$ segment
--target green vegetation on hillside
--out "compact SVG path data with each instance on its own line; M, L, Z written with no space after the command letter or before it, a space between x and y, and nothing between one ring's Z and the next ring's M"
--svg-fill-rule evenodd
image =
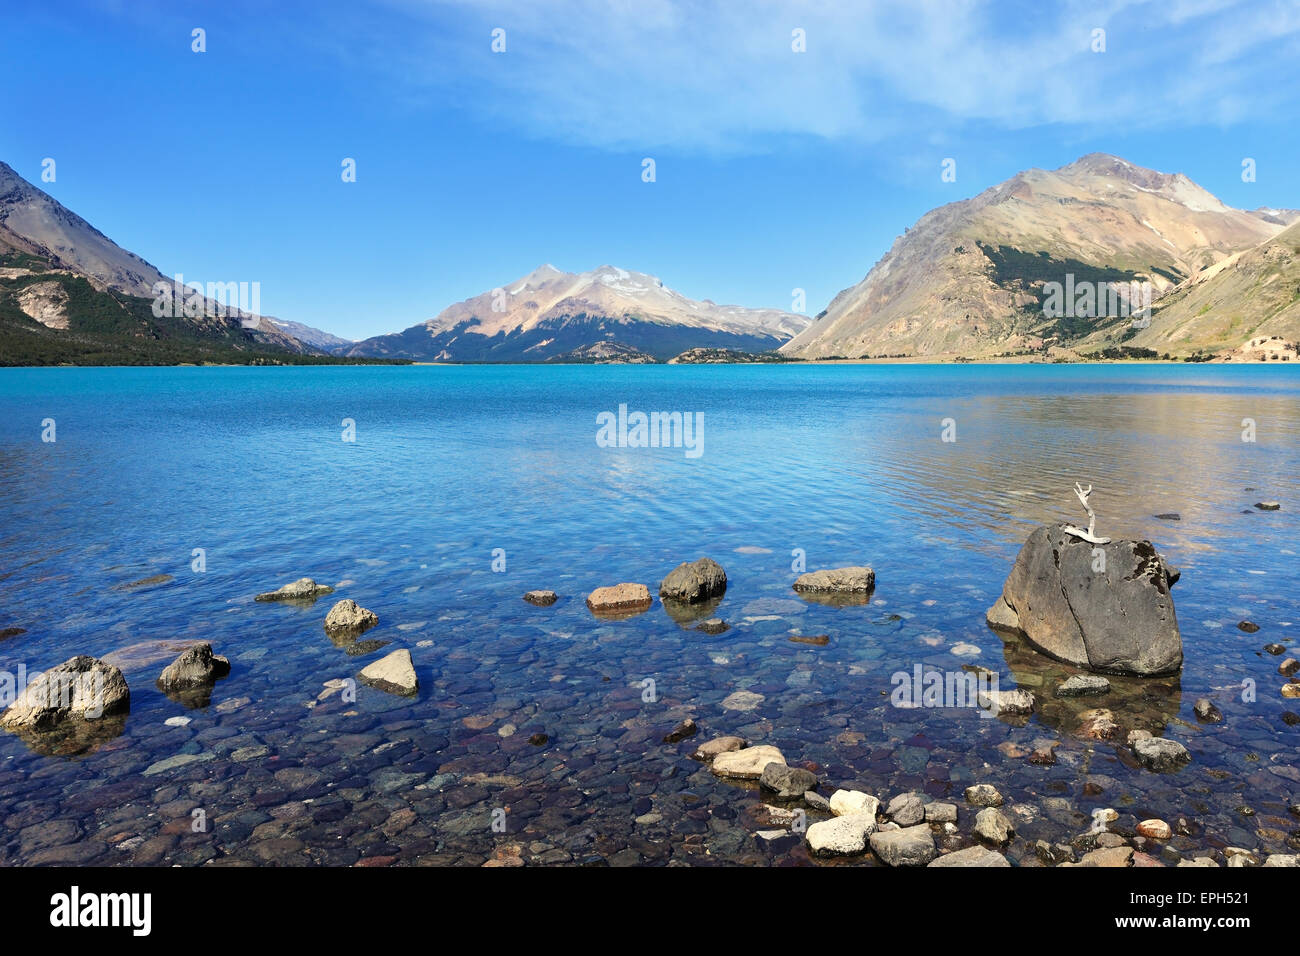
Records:
M0 266L33 270L31 274L0 279L0 366L68 365L279 364L344 364L381 363L385 360L341 359L330 356L304 355L257 341L252 332L235 323L212 318L200 321L154 316L152 299L95 289L85 277L59 272L47 272L48 263L24 253L12 252L0 257ZM17 299L25 288L40 283L56 283L68 300L62 309L68 320L67 329L52 329L26 315Z

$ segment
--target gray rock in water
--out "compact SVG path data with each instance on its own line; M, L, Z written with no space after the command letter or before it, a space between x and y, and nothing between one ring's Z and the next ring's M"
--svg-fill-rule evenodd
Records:
M1005 856L993 850L978 846L973 846L938 857L928 864L929 868L940 867L1009 867L1010 865Z
M358 634L378 624L377 616L369 610L361 607L349 598L336 603L328 614L324 624L325 630L332 635L351 635Z
M215 681L228 675L230 671L230 664L227 658L213 654L211 643L202 642L187 649L163 670L156 683L159 689L166 693L211 686Z
M815 790L819 780L815 774L800 768L792 768L780 763L774 762L768 764L763 770L759 780L760 786L766 789L775 791L777 796L785 799L802 798L806 792Z
M548 590L533 590L523 594L523 600L531 604L538 606L549 606L553 604L557 601L557 595L554 591Z
M987 807L977 812L974 830L975 836L982 841L995 846L1002 846L1009 842L1014 835L1015 831L1013 824L1000 810L993 807Z
M1094 671L1147 676L1177 673L1184 657L1165 563L1149 541L1120 540L1097 546L1065 533L1063 525L1038 527L1029 537L1018 556L999 600L989 611L989 620L1007 628L1006 608L1015 613L1015 627L1030 644L1050 657ZM1093 570L1099 565L1093 551L1100 550L1105 556L1104 570Z
M886 808L886 815L901 827L909 827L922 822L925 818L925 812L923 798L919 793L912 792L899 795L891 799Z
M944 802L936 802L925 805L924 816L926 822L935 823L956 823L958 818L958 809L955 804Z
M334 589L330 586L317 584L313 579L304 577L283 586L275 591L262 593L255 596L255 600L261 602L309 600L327 594L332 593Z
M0 716L0 727L13 731L47 731L71 721L92 721L101 717L128 712L130 705L130 694L125 678L117 667L88 656L80 655L41 673L29 682L23 692Z
M920 824L894 830L872 833L869 839L871 849L881 861L890 866L925 866L935 857L936 851L934 840L928 825Z
M724 633L730 629L728 624L723 620L719 618L710 618L700 623L696 629L704 633L711 635L718 635Z
M1057 688L1057 697L1074 697L1109 693L1111 687L1110 683L1106 678L1099 675L1073 675Z
M393 652L363 669L358 676L365 683L380 690L402 696L412 696L417 693L419 684L410 653L406 648Z
M1135 740L1132 744L1133 753L1142 765L1153 772L1169 772L1179 769L1190 761L1190 754L1183 745L1175 741L1160 737Z
M1215 723L1222 721L1223 716L1220 710L1207 698L1199 698L1194 705L1194 713L1201 722Z
M803 574L793 583L793 589L802 592L862 593L870 592L874 587L875 574L872 568L864 566L852 566L835 569L819 570Z
M687 603L697 603L724 594L727 584L727 577L723 568L710 558L702 557L693 562L682 563L667 575L660 584L659 593L661 598Z
M804 793L803 797L805 802L809 808L828 813L832 812L829 800L825 797L815 791L810 790Z

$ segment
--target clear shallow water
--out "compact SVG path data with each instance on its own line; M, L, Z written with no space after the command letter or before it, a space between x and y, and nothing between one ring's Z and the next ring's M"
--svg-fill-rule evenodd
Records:
M969 782L992 782L1020 809L1011 858L1033 864L1033 840L1065 841L1087 829L1093 808L1189 823L1174 845L1190 853L1233 844L1278 853L1297 843L1287 806L1300 794L1300 727L1288 726L1271 641L1293 647L1297 618L1296 474L1300 474L1300 373L1293 369L1170 366L43 369L0 372L0 625L28 631L0 643L0 670L43 669L81 652L97 656L149 641L206 639L234 665L206 708L189 710L154 689L164 659L126 668L133 704L122 732L75 759L38 754L13 735L0 735L0 861L196 864L210 859L349 864L374 855L406 862L482 863L502 844L519 844L530 862L807 862L799 838L764 840L760 793L716 778L686 756L701 739L731 732L780 747L791 764L815 763L825 792L850 784L885 798L912 788L957 801ZM973 709L897 709L888 702L893 672L978 664L1051 700L1051 688L1071 672L1001 639L982 623L1021 543L1036 523L1084 518L1069 488L1092 482L1100 533L1151 538L1183 575L1174 592L1187 662L1178 681L1118 684L1111 697L1047 706L1027 722L981 719ZM630 580L655 586L674 565L703 554L724 564L731 583L716 611L733 629L710 637L654 608L627 621L596 620L582 602L593 587ZM596 415L628 408L704 413L704 451L596 446ZM1108 706L1121 726L1162 732L1188 745L1194 762L1176 775L1139 770L1122 747L1077 736L1080 711ZM801 601L790 589L792 549L805 551L808 569L867 563L878 573L872 606L836 608ZM324 686L398 647L410 648L423 686L413 701L361 687L354 703L335 695L308 709ZM379 614L370 654L334 646L320 626L333 600L347 596ZM252 596L306 574L339 589L309 609L252 602ZM1040 737L1059 741L1056 766L1030 765L1022 752ZM667 746L659 739L687 715L701 724L697 739ZM721 702L738 689L764 695L754 711L725 710ZM1212 697L1226 720L1200 726L1191 703ZM557 605L536 609L519 599L532 587L558 591ZM180 753L200 760L145 776L143 770ZM1280 513L1241 513L1267 497L1283 501ZM173 580L137 590L120 586L161 573ZM826 647L790 642L791 634L830 636ZM42 419L56 419L57 443L41 443ZM205 548L207 571L190 571L192 549ZM1242 443L1242 419L1255 419L1258 441ZM208 832L191 833L194 808L207 815ZM944 418L956 421L956 442L940 441ZM356 421L356 442L341 441L343 418ZM505 809L506 834L492 832L494 810ZM505 549L506 571L493 572L493 549ZM658 700L642 701L644 679L654 679ZM1244 680L1256 681L1256 700L1242 701Z

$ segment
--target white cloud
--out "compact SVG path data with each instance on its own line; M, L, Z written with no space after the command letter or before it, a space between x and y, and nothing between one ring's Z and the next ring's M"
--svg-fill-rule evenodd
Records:
M491 122L542 137L616 150L674 149L728 153L761 150L782 136L868 142L900 137L919 139L935 128L958 129L967 124L1015 129L1052 124L1133 129L1200 123L1228 123L1272 113L1295 102L1298 85L1287 75L1300 52L1300 8L1283 0L1115 0L1086 3L1080 0L1012 5L971 0L873 0L869 3L694 0L546 0L380 0L389 17L367 15L352 55L386 62L394 82L410 94L450 98ZM507 30L507 53L490 53L490 30ZM1089 48L1093 28L1105 28L1107 51L1098 55ZM791 30L806 30L807 53L791 52Z

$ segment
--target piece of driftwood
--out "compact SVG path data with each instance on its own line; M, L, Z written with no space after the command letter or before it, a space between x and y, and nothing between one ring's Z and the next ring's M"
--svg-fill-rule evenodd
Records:
M1066 525L1063 530L1067 533L1087 542L1100 545L1108 544L1112 540L1108 537L1100 537L1095 535L1096 515L1088 500L1093 490L1091 484L1085 489L1076 481L1074 491L1089 516L1089 522L1086 531L1071 525Z

